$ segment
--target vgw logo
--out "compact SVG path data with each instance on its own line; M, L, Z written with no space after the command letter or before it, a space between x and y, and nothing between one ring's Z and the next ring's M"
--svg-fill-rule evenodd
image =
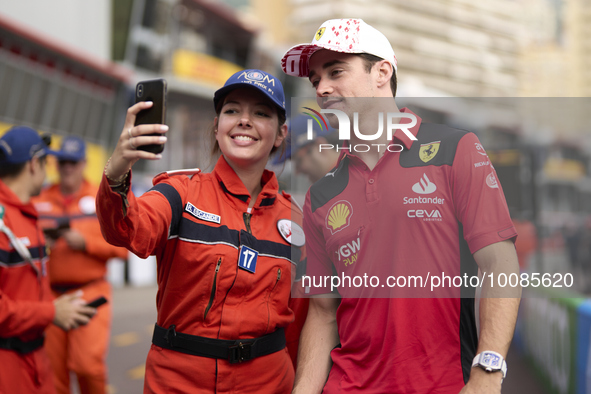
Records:
M357 261L359 253L361 244L359 236L357 239L345 244L340 246L337 250L338 258L339 261L343 261L345 266L351 265Z
M301 107L311 112L302 112L313 119L308 119L307 126L307 140L313 140L316 136L313 129L314 120L323 130L323 125L328 131L328 125L322 114L332 114L336 116L338 120L338 128L339 140L351 140L351 122L348 116L345 112L334 109L321 109L320 112L308 107ZM386 126L387 140L391 142L395 130L399 129L411 140L416 141L417 139L409 129L417 125L417 119L415 115L410 113L394 112L388 112L386 115ZM378 130L373 134L362 134L359 129L359 113L353 112L353 131L356 138L363 141L374 141L381 137L384 131L384 112L378 113ZM397 144L357 144L352 146L342 147L336 146L337 151L342 150L346 150L358 152L369 152L370 146L376 146L379 152L382 145L390 152L401 152L404 146ZM335 146L331 144L319 144L319 151L330 149L335 149ZM395 123L395 120L402 119L410 119L410 123Z

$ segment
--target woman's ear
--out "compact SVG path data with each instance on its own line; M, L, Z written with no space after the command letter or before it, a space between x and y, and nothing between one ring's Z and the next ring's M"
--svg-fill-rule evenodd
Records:
M281 146L287 135L288 129L287 123L286 125L285 123L281 126L280 126L278 134L275 141L274 146L277 147Z
M218 117L215 117L214 120L214 133L217 134L218 128Z

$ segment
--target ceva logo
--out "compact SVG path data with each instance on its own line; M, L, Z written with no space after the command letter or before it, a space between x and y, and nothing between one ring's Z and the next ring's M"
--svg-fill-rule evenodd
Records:
M412 218L426 218L423 220L430 220L435 221L433 220L441 221L442 216L441 215L440 211L438 209L430 210L432 211L420 209L418 210L408 210L407 213L407 217Z

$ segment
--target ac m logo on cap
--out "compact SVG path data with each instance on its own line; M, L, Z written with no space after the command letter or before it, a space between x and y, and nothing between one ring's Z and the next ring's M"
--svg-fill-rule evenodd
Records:
M265 84L263 83L268 83L274 86L275 86L275 79L270 77L270 76L257 71L252 71L246 72L245 70L239 77L239 78L243 78L247 81L251 82Z
M315 36L315 38L318 42L323 35L326 29L325 27L321 27L316 33Z

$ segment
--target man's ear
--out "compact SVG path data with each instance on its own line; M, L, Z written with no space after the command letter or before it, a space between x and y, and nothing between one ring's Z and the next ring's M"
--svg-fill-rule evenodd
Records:
M41 159L38 157L33 157L27 164L29 172L30 170L31 175L35 175L37 172L41 170L41 164L42 166Z
M378 74L377 79L377 83L379 88L383 88L385 86L389 88L390 80L393 75L393 67L387 60L382 60L377 62L373 65Z

